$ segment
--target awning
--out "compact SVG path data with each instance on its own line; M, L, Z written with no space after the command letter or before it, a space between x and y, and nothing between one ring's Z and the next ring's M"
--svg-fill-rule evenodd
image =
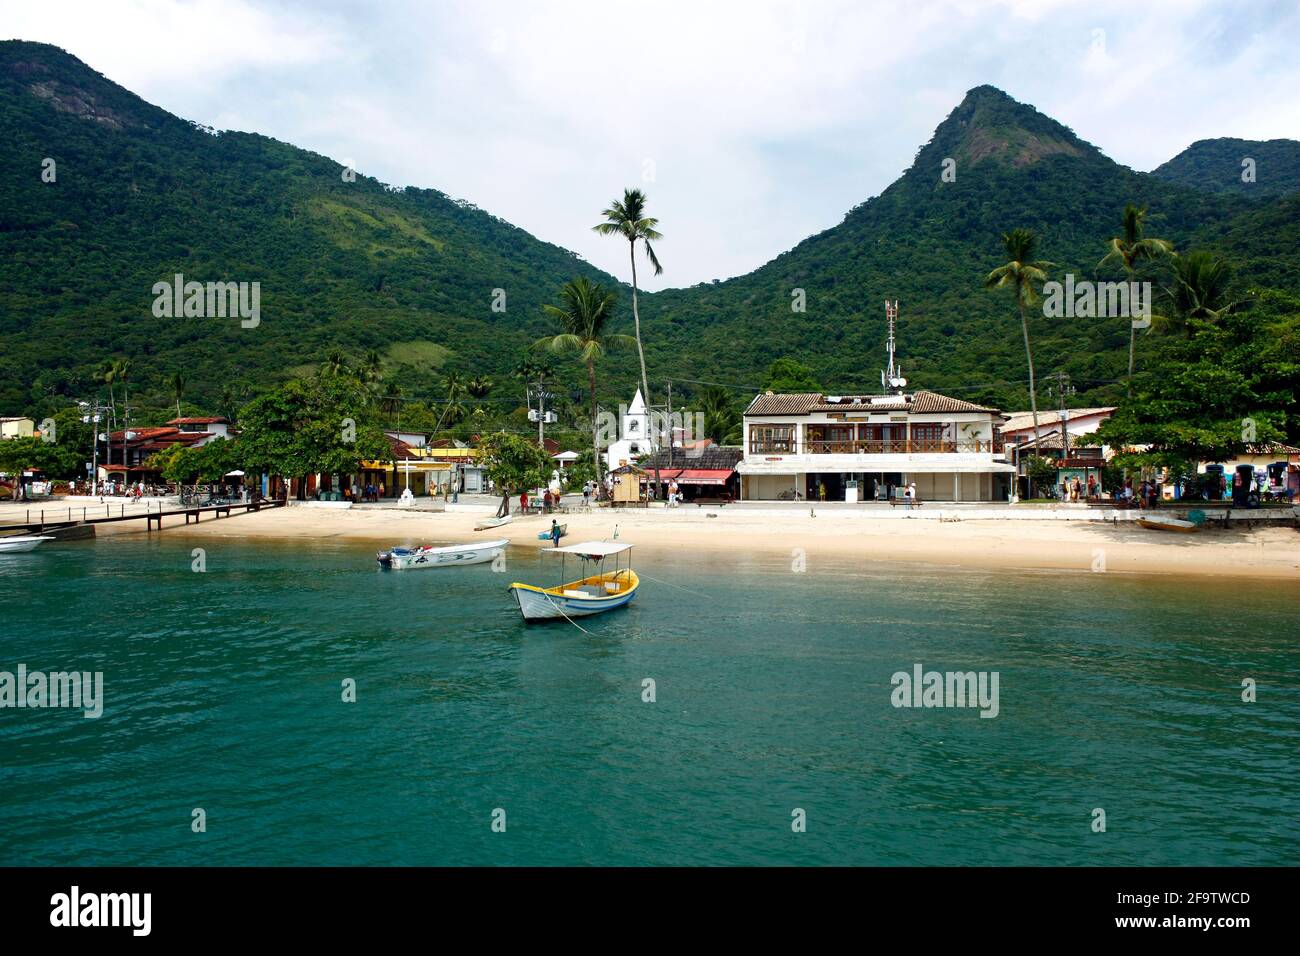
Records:
M727 469L685 469L676 477L679 483L706 485L725 485L734 471Z
M660 469L659 474L661 482L665 482L669 480L678 478L683 473L683 469Z

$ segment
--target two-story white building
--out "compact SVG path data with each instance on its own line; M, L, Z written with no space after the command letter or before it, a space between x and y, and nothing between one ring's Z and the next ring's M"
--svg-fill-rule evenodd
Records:
M908 483L915 483L920 501L1007 501L1015 468L1004 457L1000 428L1004 418L998 410L926 391L901 392L880 395L758 394L744 413L744 457L735 470L740 474L742 500L822 500L833 501L897 498Z

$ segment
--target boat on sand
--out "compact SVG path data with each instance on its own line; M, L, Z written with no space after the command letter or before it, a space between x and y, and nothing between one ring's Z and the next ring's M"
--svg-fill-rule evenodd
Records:
M1198 525L1194 522L1170 516L1158 515L1138 517L1135 521L1141 526L1149 529L1187 533L1199 531Z

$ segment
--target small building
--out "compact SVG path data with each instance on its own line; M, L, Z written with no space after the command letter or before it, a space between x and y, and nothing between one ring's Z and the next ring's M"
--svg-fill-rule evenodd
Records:
M675 480L685 501L702 499L735 498L739 497L740 477L736 469L744 457L744 448L719 446L706 439L670 450L662 449L638 463L653 480L657 467L660 486L660 498L665 499L669 482Z
M608 472L611 502L616 506L623 505L648 505L650 480L645 470L634 464L625 464Z
M0 440L35 437L35 423L33 419L25 417L0 417Z
M160 426L121 429L108 433L105 453L99 465L99 480L113 479L130 484L140 480L148 483L161 482L161 473L146 464L156 453L169 450L177 446L200 447L214 440L233 438L237 433L229 420L223 417L204 418L175 418Z

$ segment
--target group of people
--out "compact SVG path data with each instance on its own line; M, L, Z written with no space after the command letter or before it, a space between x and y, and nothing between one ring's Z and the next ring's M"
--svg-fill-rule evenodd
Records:
M1061 481L1058 496L1061 501L1077 502L1095 499L1099 496L1099 487L1095 475L1088 474L1086 485L1077 477L1071 480L1067 479Z
M1135 503L1140 509L1154 509L1157 505L1160 495L1160 483L1143 478L1135 494L1132 478L1124 480L1123 487L1117 491L1117 500L1125 502L1131 505Z
M386 487L382 481L377 485L368 482L363 488L354 481L350 487L351 500L355 502L378 502L381 498L386 497Z

